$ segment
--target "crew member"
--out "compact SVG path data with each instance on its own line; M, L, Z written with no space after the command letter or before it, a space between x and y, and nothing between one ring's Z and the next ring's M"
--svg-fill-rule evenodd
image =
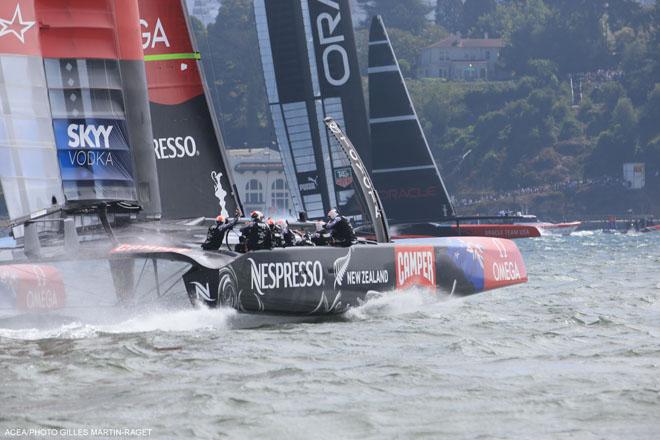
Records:
M227 232L233 229L240 219L241 213L238 208L235 213L235 217L231 222L229 219L225 219L224 216L220 215L216 217L216 223L209 228L205 242L201 246L203 250L217 250L221 247Z
M315 225L317 231L309 237L311 241L315 246L327 246L331 244L331 239L330 232L325 229L325 224L319 220Z
M332 239L332 246L349 247L356 241L356 237L350 222L344 217L339 215L336 209L333 209L328 212L328 216L330 221L323 226L325 230L329 231Z
M273 219L269 217L267 223L271 232L271 235L273 247L284 247L284 241L283 236L282 229Z
M242 251L246 252L259 250L270 249L272 248L272 238L270 228L264 222L264 215L259 211L253 211L251 214L252 223L249 224L241 229L241 235L243 239L244 246Z
M283 245L285 247L290 247L295 246L296 242L296 236L294 232L289 228L288 222L282 220L278 220L278 225L282 231Z

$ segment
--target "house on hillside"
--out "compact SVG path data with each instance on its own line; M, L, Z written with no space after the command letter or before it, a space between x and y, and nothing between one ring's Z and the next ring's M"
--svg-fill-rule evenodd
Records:
M467 39L454 35L450 36L423 49L419 61L418 77L444 78L448 80L457 81L495 80L499 78L497 66L501 51L504 46L503 40L487 38L479 39Z

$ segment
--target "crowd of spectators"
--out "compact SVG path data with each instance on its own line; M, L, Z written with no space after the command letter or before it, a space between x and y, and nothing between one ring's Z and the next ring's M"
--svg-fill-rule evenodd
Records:
M464 207L486 203L507 200L519 196L534 194L546 194L556 192L573 192L579 189L597 187L610 187L623 186L624 183L622 179L614 178L607 176L594 179L574 180L558 183L527 187L523 187L513 190L484 194L472 195L459 198L454 197L452 201L455 206Z

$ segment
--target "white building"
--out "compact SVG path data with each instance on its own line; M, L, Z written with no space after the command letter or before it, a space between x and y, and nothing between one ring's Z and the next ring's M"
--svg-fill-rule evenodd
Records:
M632 189L643 189L645 186L645 163L623 163L623 178L625 187Z
M266 216L281 217L296 217L291 200L280 153L276 150L265 148L248 148L244 149L227 149L230 163L242 203L247 215L254 210L262 211Z
M421 51L418 73L418 77L431 77L444 78L455 81L468 81L497 79L497 70L496 65L504 44L502 39L466 39L453 35L433 44L425 48Z
M189 14L195 17L199 20L206 26L207 26L215 21L221 4L221 0L185 0L188 8Z

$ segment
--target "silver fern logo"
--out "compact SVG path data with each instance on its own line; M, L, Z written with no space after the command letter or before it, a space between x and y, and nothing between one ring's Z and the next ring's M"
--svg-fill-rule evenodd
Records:
M335 261L333 266L335 275L334 288L337 289L338 285L340 288L343 284L346 273L350 264L352 253L352 248L349 248L347 255L339 258Z

